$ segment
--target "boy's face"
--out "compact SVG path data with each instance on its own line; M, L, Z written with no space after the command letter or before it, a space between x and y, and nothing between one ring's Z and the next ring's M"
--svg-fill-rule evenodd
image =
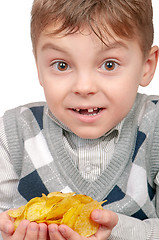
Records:
M48 105L51 112L73 132L82 138L87 138L94 139L100 137L111 129L121 121L129 112L135 100L138 87L143 80L145 65L143 60L143 56L137 41L127 41L116 37L117 42L112 38L108 38L107 46L102 43L95 34L86 29L81 33L77 32L63 37L48 35L49 30L51 34L51 28L46 32L41 33L37 46L37 65L40 83L43 87Z

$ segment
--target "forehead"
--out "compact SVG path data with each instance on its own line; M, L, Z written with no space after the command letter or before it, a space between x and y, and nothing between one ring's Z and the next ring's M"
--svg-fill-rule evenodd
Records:
M127 39L123 39L118 36L109 28L108 32L104 31L101 34L103 35L99 36L91 29L91 28L87 26L83 26L79 29L75 29L71 32L70 33L68 29L63 30L62 32L56 33L56 31L58 28L58 26L53 24L48 27L40 34L39 38L43 41L47 41L49 40L54 41L58 40L61 41L61 39L75 40L83 37L84 39L88 39L88 41L92 41L94 44L95 45L101 45L101 47L105 47L105 46L109 48L111 46L112 48L119 47L126 47L127 43L131 41Z
M132 52L133 49L138 51L138 53L143 55L139 43L136 39L131 40L127 39L123 39L116 35L113 31L109 30L110 34L106 33L108 32L103 33L103 39L101 40L93 31L93 30L86 26L83 27L76 31L69 33L66 29L61 32L57 33L53 32L58 28L53 24L48 27L42 32L41 33L38 40L36 48L35 57L38 58L39 54L47 51L47 52L51 50L55 50L62 53L68 53L72 55L74 50L76 49L76 55L78 51L82 51L84 55L88 50L89 48L89 52L93 54L102 54L103 51L108 51L113 49L117 52L123 55L123 53L128 53Z

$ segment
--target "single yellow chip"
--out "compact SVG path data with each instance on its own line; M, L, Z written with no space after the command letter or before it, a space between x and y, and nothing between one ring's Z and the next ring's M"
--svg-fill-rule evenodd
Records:
M53 207L54 206L59 202L64 199L62 196L53 196L46 199L46 207Z
M61 223L61 219L55 220L50 220L52 219L48 220L45 220L45 222L47 225L54 224L60 225Z
M64 215L61 221L61 224L64 224L70 227L70 228L74 228L73 227L77 219L78 215L83 207L85 205L81 203L82 204L79 204L76 206L70 208Z
M76 193L74 192L67 193L57 192L52 192L47 195L48 198L51 197L55 196L64 198L67 197L72 196Z
M95 209L102 209L101 205L105 202L98 202L94 200L90 197L85 195L80 194L75 196L75 193L68 193L54 192L47 195L43 194L42 193L42 197L36 197L32 199L24 206L22 206L17 209L9 210L8 215L15 219L14 224L15 230L23 219L27 219L31 222L44 223L48 225L51 224L58 224L56 225L64 224L68 226L78 233L83 236L88 237L94 234L98 231L99 225L91 220L91 212Z
M80 201L80 202L85 204L90 202L94 201L90 196L79 194L78 194L74 196L75 199Z
M8 213L10 217L16 218L21 216L25 209L25 206L22 206L16 209L9 210Z
M81 210L80 214L79 215L76 220L75 224L73 228L73 230L77 232L81 235L85 237L88 237L96 233L99 227L99 224L91 220L90 216L92 211L96 209L102 209L102 208L99 202L95 201L92 201L92 202L85 204Z
M35 221L41 219L45 213L45 207L44 209L46 202L47 201L43 198L38 197L34 198L27 203L25 210L24 215L26 219L32 222L33 221Z

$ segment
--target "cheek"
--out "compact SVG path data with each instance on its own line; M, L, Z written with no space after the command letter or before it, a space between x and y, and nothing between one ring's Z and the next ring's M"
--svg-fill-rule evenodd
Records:
M47 104L50 110L59 120L63 121L63 117L65 109L65 105L64 104L67 93L64 87L62 88L58 83L56 84L48 84L44 86L43 85L46 100L47 102Z
M115 106L114 107L114 114L117 114L122 115L120 116L125 117L132 107L135 101L138 89L139 84L138 81L128 76L125 80L123 78L122 81L118 84L115 85L110 94L110 91L109 93L111 104ZM116 113L115 112L116 110L118 112Z
M141 71L139 67L136 67L132 64L131 68L129 67L122 76L121 74L119 82L117 85L119 87L116 87L115 91L119 98L121 97L126 99L130 99L135 97L137 93L141 77ZM132 67L133 66L135 67Z
M119 103L122 103L126 105L130 105L128 104L132 105L135 100L138 88L138 85L131 85L131 83L128 87L128 85L122 86L119 92L116 92L116 96L117 98Z
M60 104L61 100L60 92L58 91L56 90L58 89L50 89L52 88L46 89L45 87L44 91L46 100L48 104L49 105L56 106Z

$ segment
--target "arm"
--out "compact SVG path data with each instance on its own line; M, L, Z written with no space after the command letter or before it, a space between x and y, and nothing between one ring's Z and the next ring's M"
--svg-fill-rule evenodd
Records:
M159 236L159 219L150 219L143 221L125 215L119 214L118 215L119 219L118 223L115 228L114 228L110 237L109 240L152 240L157 240Z
M10 158L7 142L5 134L3 122L3 118L0 118L0 167L1 165L0 170L0 212L2 212L12 207L12 198L18 183L18 177L14 170L14 169L11 163Z
M4 219L3 212L11 208L12 206L12 197L14 193L15 189L17 185L18 179L16 174L10 161L10 157L8 147L4 129L3 120L3 118L0 118L0 167L1 165L0 170L0 221ZM12 230L13 227L11 223L8 223L10 224L5 226L7 227L8 226ZM0 239L2 239L1 232L0 234Z
M32 239L43 240L47 239L47 227L45 224L41 223L40 224L32 223L26 220L21 222L19 226L15 232L14 231L14 226L12 222L12 220L7 213L7 210L13 207L12 199L18 184L18 177L15 171L11 162L10 157L9 150L6 137L5 135L5 131L3 122L3 118L0 118L0 231L2 231L0 234L0 240L17 240Z

